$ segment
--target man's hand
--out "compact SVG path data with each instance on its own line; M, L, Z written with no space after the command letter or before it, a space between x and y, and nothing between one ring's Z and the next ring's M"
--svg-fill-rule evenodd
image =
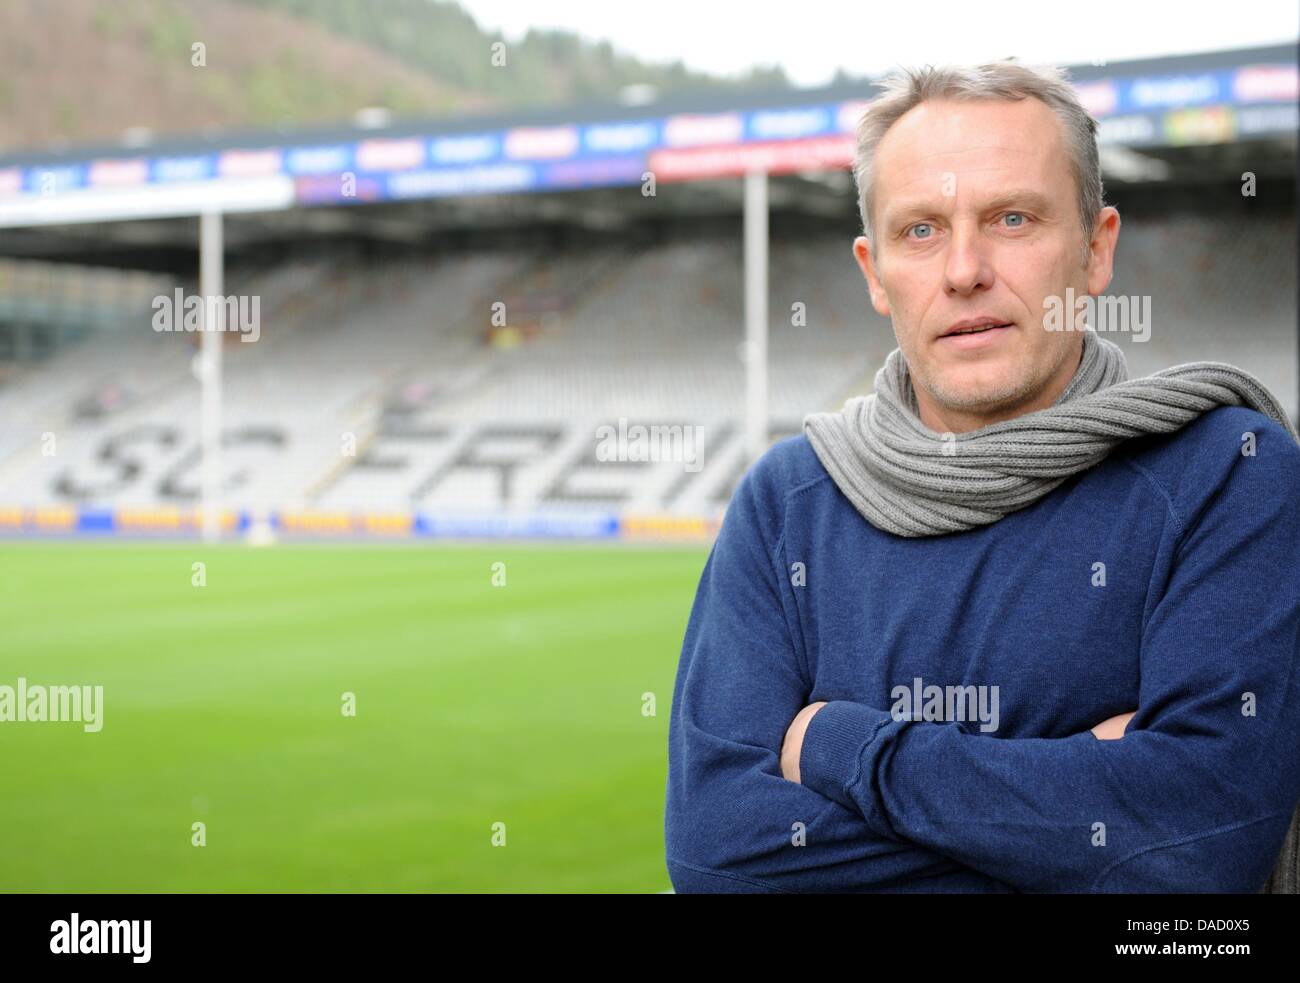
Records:
M827 703L823 701L806 706L798 713L788 728L784 739L780 757L781 768L783 777L796 783L800 782L799 764L803 738L810 720Z
M1137 711L1113 716L1090 729L1096 738L1103 740L1111 740L1123 738L1127 724Z

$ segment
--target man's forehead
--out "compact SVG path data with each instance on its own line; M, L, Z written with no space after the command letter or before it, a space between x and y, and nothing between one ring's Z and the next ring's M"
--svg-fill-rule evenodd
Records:
M956 152L994 144L1027 148L1039 145L1049 133L1058 140L1062 137L1062 123L1048 106L1038 99L1026 97L1018 100L985 99L924 101L910 109L891 125L881 141L881 151L898 153L910 150L941 147L946 150Z
M877 150L875 176L878 203L888 210L894 196L912 197L921 192L950 196L958 192L955 184L967 191L983 187L997 193L1009 178L1016 187L1031 187L1048 193L1069 170L1059 120L1046 105L1033 98L1016 101L997 100L924 102L903 115L886 133Z

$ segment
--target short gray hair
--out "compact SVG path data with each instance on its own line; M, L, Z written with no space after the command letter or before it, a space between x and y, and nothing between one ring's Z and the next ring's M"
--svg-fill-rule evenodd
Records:
M853 170L864 236L870 241L874 256L875 246L871 217L874 193L874 160L879 144L890 127L908 111L924 101L946 99L961 101L1037 98L1054 111L1064 126L1067 146L1077 190L1077 202L1084 234L1085 261L1098 212L1105 206L1097 143L1097 123L1077 98L1065 69L1051 66L1031 67L1008 60L970 67L953 66L900 69L881 82L884 93L870 102L859 121Z

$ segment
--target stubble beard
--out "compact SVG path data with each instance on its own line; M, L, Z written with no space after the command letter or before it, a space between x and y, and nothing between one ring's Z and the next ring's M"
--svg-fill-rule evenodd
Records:
M1059 371L1063 362L1070 357L1068 351L1050 365L1035 368L1031 373L993 383L962 387L954 387L947 384L941 373L934 373L925 368L918 372L908 363L913 386L921 386L940 409L969 414L1001 413L1033 400Z

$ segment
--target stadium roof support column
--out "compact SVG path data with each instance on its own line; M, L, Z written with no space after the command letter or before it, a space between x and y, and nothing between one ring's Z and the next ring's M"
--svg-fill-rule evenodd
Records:
M766 449L768 440L768 176L765 170L755 169L747 172L744 179L744 214L743 218L744 264L746 397L745 444L748 460L751 465Z
M216 542L220 536L221 483L222 347L224 312L224 272L223 217L220 211L204 211L200 217L200 293L202 297L202 324L200 358L201 413L200 418L202 535L205 542Z

